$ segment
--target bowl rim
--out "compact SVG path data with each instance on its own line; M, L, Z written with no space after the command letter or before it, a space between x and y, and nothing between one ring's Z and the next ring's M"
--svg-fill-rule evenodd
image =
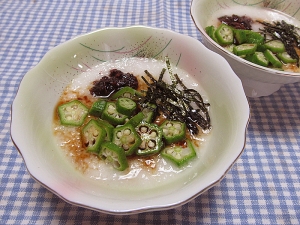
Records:
M197 29L200 31L201 35L205 37L209 42L212 45L224 54L232 59L237 61L240 63L245 64L251 68L259 70L263 72L271 73L275 75L283 76L293 78L300 78L300 72L290 72L277 70L261 66L248 61L240 57L239 57L232 53L226 50L221 46L216 43L212 38L208 36L204 29L200 24L199 27L196 18L195 20L195 15L196 11L194 10L196 2L202 0L192 0L190 6L190 15ZM286 16L291 17L291 16L280 11L273 9L268 8L269 10L283 14ZM255 7L257 6L252 6Z
M158 203L152 206L136 207L136 209L120 210L115 210L103 209L76 202L69 199L65 197L56 190L50 187L41 180L36 177L30 170L25 160L24 155L18 145L17 140L18 138L14 137L13 126L14 121L13 118L15 114L14 109L14 105L18 96L20 93L20 88L22 84L23 78L39 65L41 61L45 59L46 56L50 54L57 49L62 47L66 42L70 42L75 40L80 37L87 36L93 33L100 32L106 30L122 30L135 28L139 28L162 31L166 32L187 38L194 38L190 36L176 32L172 30L164 28L159 28L147 26L139 25L134 26L118 27L108 27L99 29L86 33L78 35L68 40L63 42L49 50L41 59L36 65L25 74L21 80L17 91L14 99L11 105L10 137L14 145L20 154L22 158L27 170L31 177L39 183L48 190L66 202L70 204L78 206L100 212L109 214L118 215L127 215L147 212L161 210L166 210L174 208L183 205L197 197L221 181L239 158L244 151L246 144L246 137L247 129L250 119L250 109L248 101L244 95L248 107L247 110L248 113L247 120L242 122L243 126L242 131L243 129L243 145L239 151L239 153L222 174L217 179L210 183L204 188L191 196L182 201L170 204L169 205L165 204ZM217 55L217 54L210 50L206 48L204 48L212 53ZM202 43L199 40L199 44L204 47ZM219 54L218 57L223 58ZM223 61L229 65L228 62ZM238 79L237 75L235 79ZM231 70L233 74L235 73Z

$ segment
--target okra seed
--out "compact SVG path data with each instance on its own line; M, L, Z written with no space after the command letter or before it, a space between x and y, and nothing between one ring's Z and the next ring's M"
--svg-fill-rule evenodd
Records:
M174 150L171 148L172 149L167 149L167 154L173 154Z
M130 147L126 144L123 144L122 147L126 150L130 149L128 148Z
M140 146L140 149L145 149L146 147L146 143L147 142L143 141Z
M179 130L174 130L174 135L175 135L179 134Z
M118 132L117 133L117 137L120 138L122 137L122 132L120 131Z
M127 92L126 93L125 92L123 96L129 98L131 98L131 94Z
M99 133L96 129L93 131L93 136L96 137L100 134Z
M115 107L111 105L109 105L108 108L107 112L110 114L116 113L115 112Z
M156 131L152 131L150 134L150 137L154 138L158 136L157 135Z
M146 133L148 130L148 128L146 126L142 126L141 128L140 126L140 130L142 133Z
M130 135L131 131L130 129L125 129L124 131L124 135Z
M154 141L149 141L148 145L150 148L154 148L155 146L156 145Z
M132 143L136 140L135 139L131 134L127 139L128 143Z
M172 126L172 125L173 124L170 123L166 124L166 128L167 126L168 128Z
M175 124L174 127L179 130L181 129L181 124Z

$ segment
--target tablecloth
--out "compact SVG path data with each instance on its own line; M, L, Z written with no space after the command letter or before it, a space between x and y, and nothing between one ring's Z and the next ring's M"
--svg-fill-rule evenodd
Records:
M10 135L11 105L24 75L39 62L45 53L52 48L78 35L106 27L121 27L133 25L143 25L170 29L180 33L188 35L201 41L201 36L190 16L190 0L61 0L0 0L0 118L0 224L162 224L300 224L300 83L288 84L270 96L257 98L248 98L251 109L251 120L247 129L246 144L244 152L222 181L195 199L182 206L168 210L121 216L101 213L66 203L30 177L22 158L12 143Z

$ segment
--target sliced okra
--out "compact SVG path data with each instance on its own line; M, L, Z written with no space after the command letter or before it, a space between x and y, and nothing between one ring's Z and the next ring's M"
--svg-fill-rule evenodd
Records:
M257 48L257 44L243 43L245 44L241 44L233 47L233 53L238 56L248 55L250 54L254 54Z
M108 122L104 120L99 119L98 122L100 126L104 129L105 129L106 133L105 141L111 141L113 136L113 132L114 126L113 126Z
M106 136L106 132L105 129L102 128L96 120L92 119L83 127L82 132L82 136L83 144L87 151L88 152L99 154L97 153L99 152L101 143L103 142Z
M136 129L140 136L142 141L136 152L137 155L146 156L152 155L158 153L161 149L163 145L162 136L162 130L155 124L150 124L145 122L141 122L136 128Z
M82 103L78 100L73 100L69 102L63 104L58 107L58 112L61 124L63 125L76 126L81 126L83 123L85 119L88 114L88 108Z
M234 34L236 41L239 43L237 44L249 43L262 44L264 41L264 36L257 32L255 32L251 30L236 29L234 30Z
M235 44L231 44L231 45L224 46L224 50L225 49L230 52L233 53L233 49L235 45L236 46Z
M256 52L252 55L251 55L248 57L246 59L258 65L264 66L264 67L268 66L269 62L266 58L262 52Z
M132 155L140 145L142 141L140 137L133 126L129 123L124 124L126 125L119 126L114 129L113 133L113 137L112 142L124 149L126 157L127 156Z
M141 123L144 118L144 114L141 112L138 113L129 119L126 123L128 123L132 124L133 127L135 127L139 124Z
M150 104L149 102L146 107L142 109L142 113L144 114L144 118L143 121L150 123L152 122L156 114L157 106L154 104Z
M216 39L217 39L219 44L222 45L228 45L233 43L234 39L233 30L230 26L223 24L222 24L216 29L215 33Z
M115 144L111 142L104 142L101 146L100 152L99 153L99 157L107 163L112 165L114 169L116 169L120 171L124 171L127 167L128 169L128 163L124 150Z
M278 53L277 56L283 63L296 63L297 61L298 60L293 58L286 52L281 52L283 53Z
M282 42L279 40L272 40L270 41L269 41L265 43L265 47L274 53L278 53L283 52L285 51L285 47L283 43L284 42Z
M120 97L124 97L132 99L136 99L138 97L142 95L141 93L134 89L128 86L122 88L112 95L111 99L116 99Z
M280 61L276 56L271 50L267 49L264 53L265 56L270 63L276 68L280 68L282 67L282 63Z
M183 166L185 164L192 159L196 157L196 153L194 148L193 145L190 140L186 139L185 143L176 143L169 146L168 146L161 151L161 155L165 158L168 159L174 163L179 167Z
M101 99L97 100L96 102L94 102L89 111L89 114L96 117L101 117L103 111L106 105L106 100Z
M161 128L163 133L162 133L165 140L167 144L169 144L183 140L186 136L186 124L179 121L173 121L167 120L163 122L160 127Z
M207 27L206 26L205 30L209 37L212 38L215 42L219 42L218 41L215 35L216 27L212 25Z
M114 102L107 102L105 107L102 113L101 117L102 119L107 121L113 125L115 126L118 125L124 124L126 120L127 116L118 112L116 107L116 103Z
M134 112L137 106L137 104L132 99L125 97L120 97L117 99L116 106L117 111L121 113L122 114L129 116Z

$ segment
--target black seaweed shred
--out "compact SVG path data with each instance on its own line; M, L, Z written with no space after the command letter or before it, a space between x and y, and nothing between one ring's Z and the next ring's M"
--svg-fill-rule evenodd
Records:
M188 89L182 82L179 78L177 74L173 74L171 69L169 60L167 60L167 67L171 78L172 84L168 84L162 80L166 69L162 70L157 81L146 69L145 73L150 80L150 83L143 75L142 78L148 87L146 94L141 100L140 103L141 106L145 106L150 103L156 105L158 109L158 112L163 114L167 119L172 120L177 120L186 123L186 125L192 135L195 135L199 133L199 126L205 131L211 130L210 117L208 111L210 104L204 102L202 97L196 90L192 89Z
M297 30L300 30L300 28L296 27L293 25L287 23L283 20L281 21L277 21L272 24L267 22L261 21L256 21L260 23L265 26L259 30L265 35L265 38L268 34L270 36L272 40L278 40L282 41L285 47L287 52L292 58L297 59L297 65L299 68L299 56L296 51L295 48L299 48L300 50L300 36L297 32Z

